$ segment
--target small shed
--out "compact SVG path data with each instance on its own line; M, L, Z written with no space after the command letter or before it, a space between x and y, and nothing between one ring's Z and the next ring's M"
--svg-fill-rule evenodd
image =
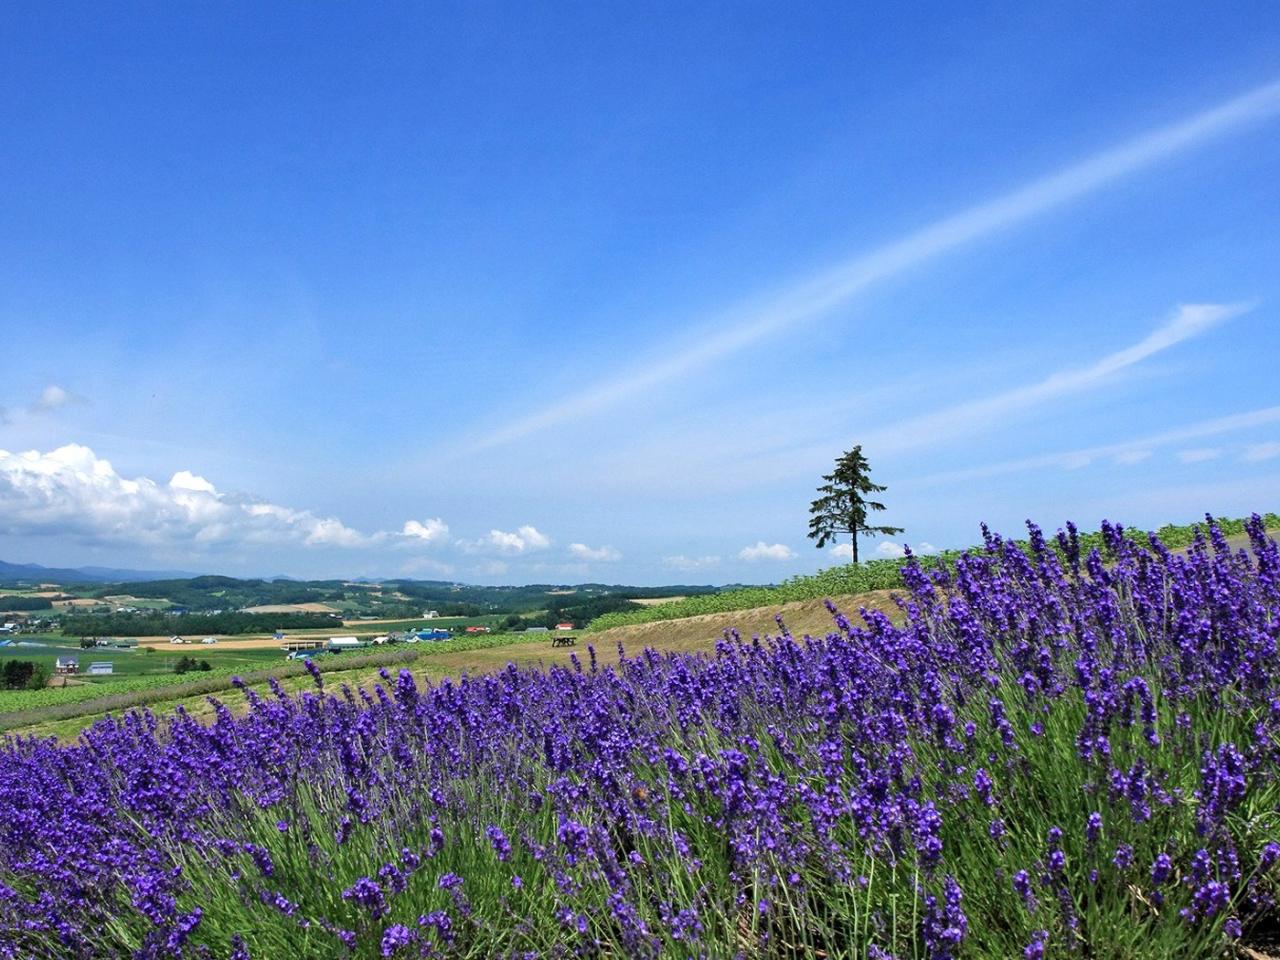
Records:
M87 672L90 675L113 675L113 662L90 662Z
M293 652L309 650L316 650L324 647L324 640L317 638L307 638L303 639L297 639L287 640L283 643L281 648L288 652Z

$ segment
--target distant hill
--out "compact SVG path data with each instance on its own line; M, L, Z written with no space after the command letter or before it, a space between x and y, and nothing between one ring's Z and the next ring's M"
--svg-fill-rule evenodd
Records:
M54 568L36 564L17 564L0 561L0 581L9 582L20 580L64 583L92 583L141 582L159 580L192 578L199 575L183 571L145 571L92 566L80 568Z

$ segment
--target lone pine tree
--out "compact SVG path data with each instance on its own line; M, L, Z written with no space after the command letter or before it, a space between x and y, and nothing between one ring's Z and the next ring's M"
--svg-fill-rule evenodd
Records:
M853 562L858 562L858 537L874 535L892 535L904 532L904 528L867 525L867 511L884 511L884 503L866 499L867 494L881 493L888 488L872 482L869 475L869 465L862 453L860 445L857 445L837 459L833 473L822 476L826 482L818 488L819 498L812 502L809 537L817 540L816 547L821 548L842 533L851 535Z

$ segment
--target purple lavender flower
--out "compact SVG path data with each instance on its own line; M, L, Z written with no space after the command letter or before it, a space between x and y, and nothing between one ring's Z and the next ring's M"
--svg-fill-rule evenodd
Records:
M411 929L401 924L394 924L385 929L380 943L381 955L385 957L391 957L400 952L402 948L411 947L418 939L417 933Z
M375 920L385 914L388 908L382 888L377 882L368 877L361 877L353 885L342 892L343 899L350 900L369 911Z

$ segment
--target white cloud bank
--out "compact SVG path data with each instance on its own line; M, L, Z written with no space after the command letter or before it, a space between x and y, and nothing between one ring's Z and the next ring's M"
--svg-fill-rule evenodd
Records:
M738 554L739 559L747 561L767 560L772 561L785 561L794 559L796 555L793 550L785 545L778 543L769 545L759 540L755 545L744 547Z
M615 562L621 559L621 553L613 547L606 545L594 549L582 543L571 543L568 550L575 558L586 561L603 562Z
M13 534L63 533L87 540L115 543L145 543L294 542L309 546L361 547L380 540L384 534L364 535L334 518L238 495L220 492L211 482L186 470L176 472L166 484L145 477L129 478L119 475L110 462L83 445L70 444L45 453L34 450L16 454L0 449L0 531Z

